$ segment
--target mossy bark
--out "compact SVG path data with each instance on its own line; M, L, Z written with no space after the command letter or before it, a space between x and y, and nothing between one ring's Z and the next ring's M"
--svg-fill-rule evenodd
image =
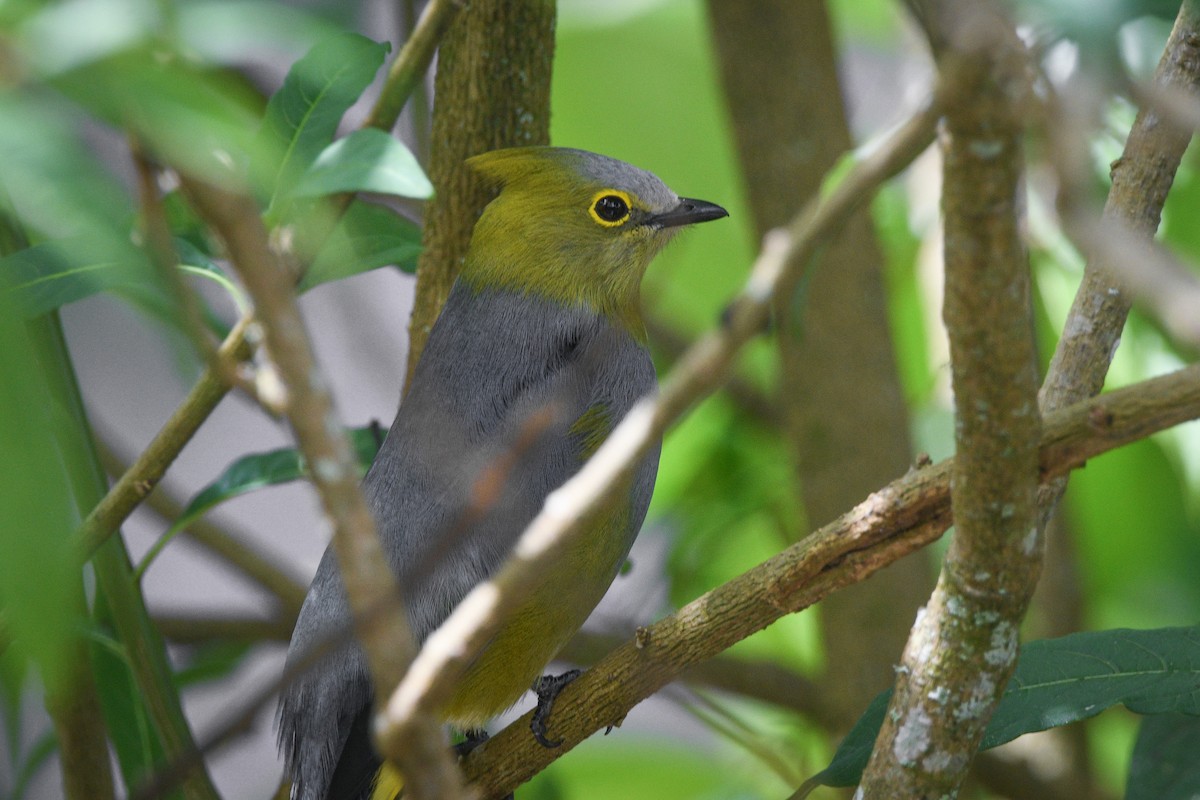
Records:
M466 158L496 148L549 144L550 84L554 50L555 6L553 0L475 0L454 22L439 49L432 128L432 146L429 173L437 194L427 206L415 301L409 328L410 343L408 377L412 374L429 333L460 271L474 223L496 190L477 179L463 163Z

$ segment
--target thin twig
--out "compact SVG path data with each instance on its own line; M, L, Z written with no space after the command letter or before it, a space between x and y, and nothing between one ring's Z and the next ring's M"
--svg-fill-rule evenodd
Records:
M228 389L211 365L203 373L184 400L130 467L88 515L76 532L76 547L83 561L90 559L96 551L123 523L133 511L150 493L182 449L212 412ZM243 319L232 330L218 350L218 359L242 359L248 355L245 337L248 320Z
M501 625L506 611L522 601L549 564L557 558L572 538L588 533L583 522L596 510L613 499L622 481L635 469L640 458L667 427L722 384L742 346L765 328L775 294L789 291L820 245L834 235L849 212L867 199L883 181L895 174L927 147L933 136L937 116L932 103L903 125L884 146L866 157L826 199L803 212L787 231L777 231L768 236L745 289L728 309L721 327L694 344L663 385L660 396L637 404L580 472L549 497L544 508L522 536L509 559L494 577L471 591L440 628L430 635L399 687L388 702L378 737L388 751L413 720L440 706L450 695L469 662Z
M233 263L254 303L256 316L263 329L264 344L284 386L284 407L333 529L332 542L354 618L355 635L363 645L377 698L384 698L401 679L416 648L397 585L360 488L354 451L334 412L326 382L316 366L295 299L292 274L271 249L254 200L184 176L184 187L196 207L223 239ZM462 778L443 743L440 726L431 713L416 720L398 760L405 776L407 790L417 798L454 798L462 796ZM384 602L387 609L373 613Z
M211 364L216 362L218 344L205 324L197 294L192 291L179 267L179 261L159 187L158 168L135 135L130 134L130 150L136 173L143 245L152 263L167 286L182 318L182 325L202 361Z
M1105 251L1090 252L1090 257L1041 390L1042 410L1058 408L1100 392L1130 308L1131 298L1114 275ZM1104 209L1104 219L1119 219L1140 238L1152 239L1159 226L1163 205L1193 131L1166 124L1152 106L1139 111L1121 157L1112 165L1112 184ZM1164 91L1179 92L1195 98L1200 92L1200 1L1184 0L1156 71L1154 83ZM1055 492L1042 498L1043 515L1049 514L1065 487L1057 487ZM1058 153L1057 158L1067 158L1070 154Z
M402 109L416 86L423 78L428 69L439 42L457 14L467 4L462 0L430 0L418 20L415 28L390 66L385 84L363 127L374 127L390 132L395 125Z

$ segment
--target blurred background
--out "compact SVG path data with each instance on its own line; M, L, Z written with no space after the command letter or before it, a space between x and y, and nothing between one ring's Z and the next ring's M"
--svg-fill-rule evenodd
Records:
M598 151L651 170L680 194L720 202L732 218L682 235L651 267L643 291L656 357L665 372L683 344L713 324L745 280L758 246L705 3L694 0L560 0L552 92L552 143ZM627 575L618 579L587 630L622 637L775 553L809 529L789 439L772 416L785 414L775 341L764 337L741 358L736 388L702 403L666 440L654 502ZM1057 635L1070 630L1193 624L1200 612L1200 428L1193 423L1104 456L1072 476L1048 580L1029 618L1027 636ZM816 703L805 711L703 686L677 684L636 708L619 731L589 740L518 793L523 797L715 798L784 796L827 762L847 716ZM188 716L201 740L281 669L287 641L280 602L184 536L176 538L154 562L142 581L152 613L170 634L199 619L238 634L172 644L173 662L190 677L183 695ZM948 365L940 314L939 166L932 150L880 193L870 210L881 258L886 322L911 450L943 459L954 447ZM317 41L342 28L398 44L421 5L387 0L320 2L77 0L57 5L81 15L80 39L124 36L169 4L189 45L205 58L242 70L264 95L276 90L291 63ZM62 308L67 340L95 432L117 462L127 462L150 440L199 374L197 362L160 325L117 297L102 293ZM308 327L346 425L389 424L399 402L414 278L389 267L316 288L301 299ZM850 131L856 144L867 143L910 114L927 95L932 67L922 40L898 4L881 0L829 0L828 6ZM1078 67L1080 48L1100 40L1133 76L1152 72L1177 7L1113 2L1102 4L1021 4L1028 35L1044 40L1048 76L1066 82ZM329 538L310 486L296 481L239 496L204 517L254 548L305 587ZM235 392L227 397L168 473L159 492L183 506L237 458L291 445L288 430ZM1082 258L1056 231L1045 171L1035 160L1028 175L1028 224L1041 346L1047 360L1081 275ZM729 656L780 666L820 687L848 667L831 659L818 611L791 616L735 647ZM272 704L260 711L253 725L212 755L210 771L225 798L268 798L279 783ZM1082 758L1103 792L1114 796L1123 783L1137 720L1121 709L1092 720ZM1107 385L1119 386L1181 366L1184 358L1156 327L1134 312L1117 353ZM16 772L49 729L36 689L27 689L20 704L6 706L0 753L0 797L14 791ZM1161 237L1189 259L1200 259L1200 161L1192 148L1168 201ZM1107 93L1090 143L1094 187L1101 195L1135 111L1118 93ZM77 131L105 168L132 187L133 170L122 134L90 122ZM144 507L122 529L136 562L172 522ZM1068 771L1062 749L1025 738L1009 747L1032 771ZM408 110L397 131L424 164L428 151L427 112ZM24 798L61 797L60 775L52 756L38 768ZM215 310L231 322L237 315L221 292L204 288ZM342 122L347 131L359 124L374 90ZM912 555L933 576L939 550ZM916 604L895 611L910 624ZM403 206L419 222L420 205Z

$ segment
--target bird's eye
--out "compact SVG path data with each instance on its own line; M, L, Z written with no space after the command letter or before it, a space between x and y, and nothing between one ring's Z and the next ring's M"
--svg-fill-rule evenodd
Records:
M624 223L630 217L630 205L628 197L623 193L619 193L613 190L605 190L595 198L589 210L593 218L600 224L607 227L613 227Z

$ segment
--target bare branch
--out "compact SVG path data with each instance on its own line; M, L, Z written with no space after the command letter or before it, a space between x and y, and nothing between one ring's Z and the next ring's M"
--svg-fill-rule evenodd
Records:
M1044 411L1057 408L1099 393L1130 309L1130 295L1115 276L1107 252L1093 250L1040 393ZM1143 239L1152 239L1158 227L1164 202L1193 131L1165 123L1153 106L1140 110L1120 158L1112 166L1112 184L1104 210L1105 220L1118 220ZM1200 4L1194 0L1184 1L1155 74L1155 86L1195 98L1200 90ZM1041 504L1046 513L1056 502L1064 487L1058 487L1054 496L1044 497Z
M950 481L955 462L951 459L915 470L879 490L828 525L743 574L701 596L673 614L645 628L569 685L557 699L554 734L565 741L561 748L551 751L538 745L528 732L529 713L471 753L462 764L467 777L488 798L501 798L596 731L619 724L631 708L679 676L686 669L712 657L785 615L804 609L845 585L863 580L877 570L939 538L951 524ZM1200 416L1200 364L1124 388L1046 415L1043 427L1038 469L1042 482L1053 480L1093 457Z

